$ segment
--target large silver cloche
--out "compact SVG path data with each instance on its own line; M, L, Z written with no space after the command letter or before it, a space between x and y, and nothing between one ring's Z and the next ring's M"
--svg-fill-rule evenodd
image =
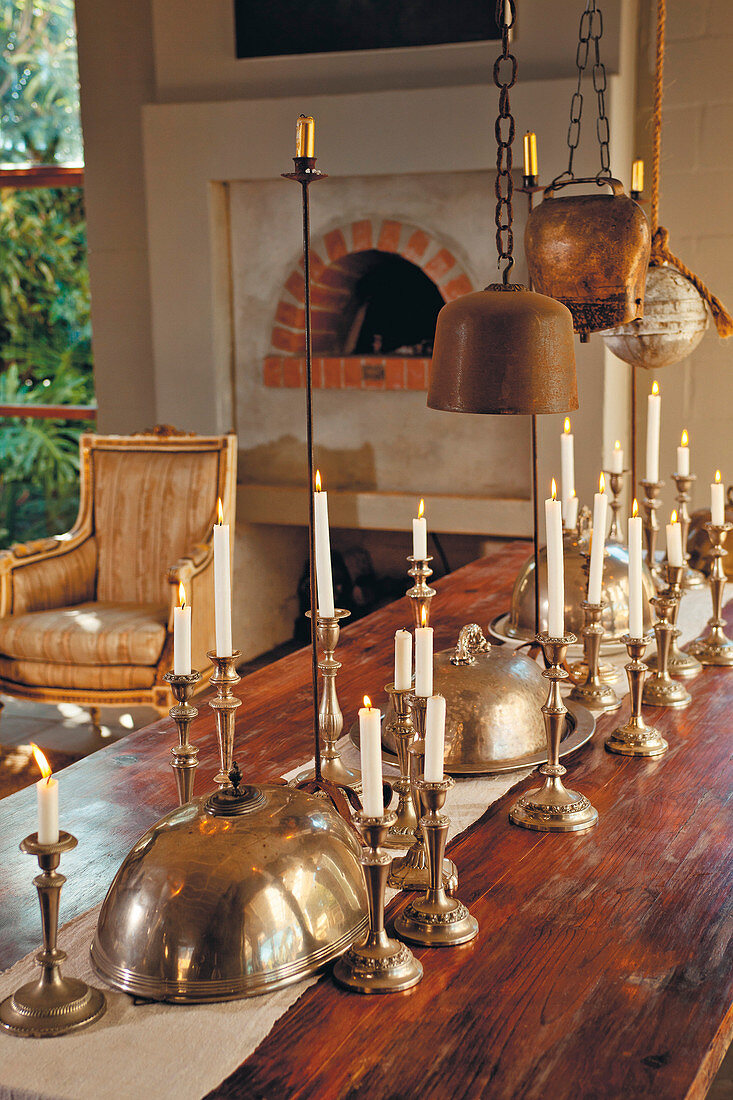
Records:
M434 691L446 697L445 769L448 774L484 774L507 771L547 760L545 730L541 708L547 697L547 683L537 663L525 654L511 651L509 647L489 646L478 624L470 624L462 628L457 647L436 653L434 657ZM562 756L592 736L595 724L589 711L572 703L561 748ZM388 708L383 729L383 746L394 754L397 748L390 728L393 712Z
M212 815L206 798L198 798L163 817L138 841L121 866L103 903L92 948L92 962L109 985L147 999L192 1003L233 999L274 990L309 974L347 949L366 926L366 896L357 838L325 799L286 786L262 785L250 789L250 810L232 815Z
M624 634L628 632L628 551L626 546L612 541L606 543L604 560L602 594L603 609L601 623L604 629L603 644L618 643ZM565 628L581 640L584 621L582 602L586 599L587 575L584 569L585 558L582 551L588 552L587 535L571 530L563 535L565 579ZM534 558L530 555L521 568L514 585L510 613L492 624L494 634L515 640L528 641L535 638L534 573ZM540 629L546 629L548 609L546 547L541 547L539 552L540 570ZM656 595L656 589L646 564L642 569L644 631L650 630L652 623L649 599Z

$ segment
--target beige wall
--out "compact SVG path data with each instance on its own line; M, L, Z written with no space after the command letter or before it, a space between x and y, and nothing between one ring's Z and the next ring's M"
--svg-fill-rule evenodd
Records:
M660 221L670 232L670 249L692 269L729 308L733 310L733 208L730 201L730 174L733 164L733 4L728 0L700 0L695 4L674 0L668 4L660 202ZM709 507L709 483L716 467L723 469L728 485L733 479L733 341L719 339L712 322L700 345L686 360L655 372L639 371L640 411L639 452L643 459L646 403L644 397L656 377L663 395L660 473L665 482L663 515L674 506L672 478L681 428L690 432L691 465L698 478L693 494L693 507ZM651 142L651 99L654 68L654 0L641 0L639 75L639 108L637 116L637 147L646 160L650 186Z

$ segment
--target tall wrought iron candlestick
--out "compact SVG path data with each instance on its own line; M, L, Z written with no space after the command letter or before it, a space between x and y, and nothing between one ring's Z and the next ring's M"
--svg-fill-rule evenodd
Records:
M662 503L658 498L664 483L660 481L654 482L642 479L641 484L644 488L645 496L642 501L645 515L644 532L647 551L647 564L653 578L657 584L662 584L656 559L656 549L658 534L660 529L656 514Z
M395 821L390 827L384 845L391 848L410 848L415 838L415 831L418 826L418 817L413 800L410 776L410 760L409 749L418 737L413 724L409 700L412 693L411 689L397 689L392 682L384 688L391 699L395 717L390 727L396 746L400 776L392 785L393 790L398 796L398 803L395 814Z
M234 696L232 690L234 685L239 682L240 678L236 671L236 665L242 654L236 649L231 655L222 657L213 652L208 652L207 656L216 666L214 674L209 682L216 690L216 697L209 701L209 705L214 711L220 760L220 769L213 779L223 788L230 785L229 773L232 768L235 730L235 711L241 704L241 700Z
M302 230L304 277L305 342L306 362L306 432L308 472L309 533L309 581L311 640L311 682L312 686L315 777L317 783L321 782L320 723L318 693L317 611L316 577L315 568L315 512L313 495L315 484L315 472L313 426L312 337L311 312L309 185L328 176L316 168L316 159L313 155L314 143L314 120L308 116L299 116L293 172L283 174L284 178L293 180L301 185L302 199ZM302 139L307 132L308 139Z
M41 844L36 833L27 836L20 844L21 851L36 856L42 873L34 879L40 903L43 938L43 948L36 958L42 969L39 978L24 985L0 1004L0 1027L12 1034L23 1037L54 1037L84 1028L99 1020L106 1010L106 1000L103 992L78 979L63 977L60 966L67 954L57 946L60 891L67 878L56 871L62 854L76 847L77 839L68 832L61 831L57 843Z
M603 681L599 672L599 664L600 646L604 631L600 621L603 608L601 604L593 604L583 600L581 606L584 613L583 644L584 652L584 663L587 669L585 682L575 684L570 694L570 698L578 701L589 707L605 711L617 710L621 704L612 687Z
M472 940L478 933L478 923L462 902L446 893L441 872L450 821L441 811L448 792L455 783L449 776L440 781L430 782L421 777L417 782L425 812L420 821L428 854L429 884L424 897L411 901L395 921L395 929L399 935L410 942L428 946L444 947L461 944Z
M681 537L685 567L682 579L682 588L686 589L703 586L705 579L703 574L689 566L689 553L687 549L687 542L691 518L687 507L691 498L690 491L692 484L696 479L696 475L682 475L675 473L672 476L677 488L676 496L678 519L681 526Z
M393 860L387 882L391 888L402 890L424 890L428 887L430 879L426 849L420 822L424 810L418 785L418 779L422 773L425 749L424 734L428 698L412 695L408 698L416 738L408 747L410 784L413 804L417 818L413 836L413 843L404 856ZM458 874L454 863L446 857L443 861L443 881L447 892L453 894L458 887Z
M635 639L626 634L623 639L631 661L625 666L629 684L630 698L630 717L626 722L617 727L605 742L606 750L616 754L643 757L655 757L667 752L668 743L654 727L647 726L641 711L643 686L648 667L642 660L651 636Z
M706 523L705 527L712 545L713 562L709 578L713 607L713 614L708 624L710 628L707 634L696 639L688 649L703 665L726 666L733 666L733 642L724 634L725 621L722 616L722 605L726 579L726 575L723 565L723 559L726 553L725 544L728 533L733 527L729 521L721 525Z
M353 945L334 965L335 980L350 990L364 994L398 992L415 986L423 977L423 967L406 945L388 936L384 924L385 889L391 856L381 848L388 830L395 822L395 813L389 811L380 817L369 817L361 813L356 816L356 823L366 842L366 846L361 858L367 890L369 925L364 941Z
M414 578L415 583L406 593L411 602L415 627L429 626L431 603L437 591L427 585L425 580L432 575L433 571L428 564L433 560L432 556L422 559L408 556L411 567L408 571L408 575ZM423 619L423 608L426 613Z
M544 633L537 634L537 641L542 647L547 667L543 674L550 682L548 697L542 708L547 740L548 761L538 769L545 778L544 787L529 791L519 798L510 811L510 821L521 827L541 831L582 831L595 825L598 820L598 813L585 796L565 787L561 780L567 769L559 763L559 747L567 711L560 695L560 683L569 675L563 667L568 646L576 641L576 636L569 632L561 638L553 638Z
M620 472L616 472L608 470L604 470L606 482L610 487L612 495L610 506L612 514L612 521L605 542L624 543L624 533L619 515L621 508L621 494L623 490L624 478L629 472L627 468Z
M676 629L672 635L667 658L667 667L670 674L675 677L691 677L696 675L702 670L702 665L692 654L683 652L678 648L677 639L680 632ZM677 602L670 610L669 619L672 626L676 628L678 615L683 593L685 566L672 566L667 562L663 564L662 573L668 585L663 594L676 598ZM657 668L657 656L650 658L649 668Z
M323 684L319 707L319 734L320 776L338 786L359 789L361 782L360 771L345 766L336 746L343 728L343 716L338 700L336 689L336 676L342 664L333 657L340 637L340 621L350 616L349 610L336 608L333 617L317 616L317 639L323 655L317 664L323 678ZM317 773L314 769L298 777L298 782L314 778ZM311 612L307 610L306 615L310 618Z
M660 593L649 601L657 612L657 620L653 625L657 649L654 675L647 679L643 687L642 700L645 705L658 706L680 709L689 705L692 697L682 683L672 678L668 665L669 657L672 641L681 632L673 625L672 616L679 603L679 597L670 594L669 590Z
M177 703L169 711L169 715L176 723L178 729L179 743L171 749L171 766L174 772L180 805L186 805L193 797L195 775L198 764L198 748L189 742L189 731L192 720L198 715L198 709L188 703L201 679L201 674L194 670L186 675L169 672L165 674L164 679L170 686Z

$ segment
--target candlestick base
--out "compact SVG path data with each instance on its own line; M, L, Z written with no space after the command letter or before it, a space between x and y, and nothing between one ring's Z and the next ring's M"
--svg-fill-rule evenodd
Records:
M643 757L657 757L668 751L668 744L656 728L647 725L641 712L643 682L649 667L642 660L650 639L648 635L637 640L627 635L623 638L631 661L625 666L629 684L631 713L627 721L615 729L605 742L605 748L611 753L628 756Z
M426 946L441 947L453 946L468 942L476 937L479 928L478 923L463 903L456 898L447 895L440 873L435 868L442 865L449 824L448 817L440 813L448 791L456 782L449 777L437 782L430 782L421 778L417 782L425 812L421 822L428 858L430 878L424 897L411 901L395 921L395 930L403 938L410 942Z
M36 833L26 837L20 845L22 851L36 856L43 873L34 879L38 892L41 910L44 946L35 958L42 967L41 977L24 985L0 1004L0 1028L15 1036L40 1038L58 1036L87 1027L96 1022L106 1012L106 999L103 992L78 979L62 977L60 966L67 954L56 946L60 891L66 879L56 872L62 853L76 847L77 839L63 830L55 844L40 844Z
M370 817L364 814L357 815L356 823L367 844L361 858L366 885L369 909L369 927L363 940L354 944L336 962L333 973L335 981L352 991L367 994L399 992L411 988L423 978L423 967L406 945L388 936L384 928L384 894L388 868L392 857L381 848L388 830L394 823L396 814L388 812L380 817Z

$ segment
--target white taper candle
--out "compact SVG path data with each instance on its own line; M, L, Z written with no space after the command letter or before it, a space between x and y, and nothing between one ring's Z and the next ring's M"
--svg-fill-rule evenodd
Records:
M715 479L711 486L711 523L717 526L722 526L725 522L725 504L724 485L722 484L721 471L717 470L715 475Z
M609 468L610 472L617 474L621 474L623 470L624 453L619 440L616 440L613 451L611 453Z
M233 653L231 621L231 572L230 549L230 526L223 523L223 511L220 499L218 504L219 522L214 525L213 534L214 558L214 586L216 654L221 657L229 656Z
M395 650L394 683L395 689L402 691L409 690L412 685L412 634L407 630L401 629L395 632Z
M690 473L690 460L689 439L687 431L683 430L681 438L681 444L677 448L677 463L676 474L687 477Z
M330 538L327 493L321 489L320 471L317 471L315 477L314 508L317 600L318 613L321 617L332 618L335 613L330 547Z
M422 626L415 629L415 694L422 697L430 697L433 693L433 628Z
M418 517L413 519L412 523L413 533L413 557L419 560L423 560L428 557L427 544L427 522L424 513L425 506L424 502L421 498L419 505L418 512Z
M587 600L590 604L601 604L603 570L607 519L608 499L603 490L605 486L603 473L600 477L600 491L594 495L593 523Z
M562 515L566 526L570 526L568 519L568 512L569 502L575 494L574 463L574 436L571 431L570 419L565 417L564 430L561 436L561 481L562 503Z
M441 694L428 697L426 715L425 738L424 777L427 782L441 782L444 777L444 747L446 712L446 700Z
M661 397L656 380L653 384L652 391L648 396L647 423L646 452L646 480L653 482L659 482L659 453L661 418Z
M634 513L628 523L629 575L629 635L634 639L639 639L643 637L643 613L642 564L642 518L636 514L637 504L635 499L633 503Z
M362 775L362 804L364 814L370 817L382 817L384 810L382 779L381 730L381 714L379 709L372 707L369 698L364 696L364 707L359 710L361 771Z
M545 500L548 594L548 634L554 638L564 637L564 573L561 502L556 499L556 484L554 478L552 482L553 496Z
M678 521L677 512L673 511L671 515L670 522L666 526L666 536L667 560L671 566L678 567L684 565L681 534L681 526Z
M174 609L174 658L173 671L175 675L189 675L191 671L191 607L186 605L185 590L181 582L179 588L179 606Z
M53 778L50 766L45 756L36 745L31 744L32 751L37 764L41 770L43 778L36 783L37 799L37 832L39 844L54 844L58 842L59 836L58 809L58 781Z

